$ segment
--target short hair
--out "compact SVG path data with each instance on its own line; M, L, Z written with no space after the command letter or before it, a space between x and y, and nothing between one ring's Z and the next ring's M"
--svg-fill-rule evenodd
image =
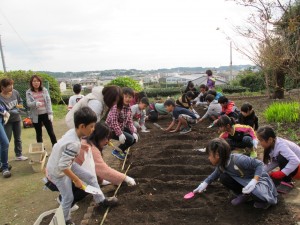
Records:
M207 94L205 98L206 101L211 102L215 99L215 98L216 97L211 94Z
M207 94L210 94L216 97L217 93L215 90L209 90L208 89Z
M35 91L35 90L32 84L34 79L37 79L40 83L40 85L38 89L40 91L44 90L43 89L43 82L40 76L39 76L35 74L32 76L31 75L30 82L30 87L31 91Z
M14 83L14 81L12 79L8 78L3 78L2 80L1 78L0 85L0 91L2 86L3 87L5 88L9 86L9 85L13 85Z
M202 83L199 87L201 90L202 88L206 90L204 91L208 91L208 89L209 89L207 85L203 84Z
M175 102L173 100L169 99L164 102L164 106L171 106L175 107Z
M144 97L140 99L140 103L142 103L148 106L149 106L149 99L146 97Z
M252 110L252 105L249 103L248 102L244 103L241 107L241 111L246 113Z
M219 158L218 166L222 168L223 169L225 169L227 163L231 153L231 148L227 141L221 138L216 138L210 141L209 142L206 147L206 151L208 154L210 153L214 155L215 156L218 152Z
M98 121L95 125L95 128L92 134L88 137L87 138L87 143L95 145L100 151L103 149L100 149L99 142L106 138L109 139L111 138L111 130L107 124L99 122Z
M79 128L79 127L80 124L84 124L86 126L92 123L96 123L97 121L97 116L96 114L91 108L87 107L82 107L81 109L77 110L74 114L74 120L75 128Z
M83 87L79 84L74 84L73 87L73 91L75 94L79 94L81 92L82 88Z
M121 98L123 101L123 97L122 90L119 86L113 85L109 86L107 86L103 88L102 93L104 102L110 110L110 107L111 109L117 100L118 102Z
M213 76L211 75L213 74L211 70L206 70L206 74L209 76Z
M134 93L133 89L132 89L128 87L124 87L122 88L123 94L124 95L129 95L133 97L134 97Z
M222 104L227 103L230 101L224 96L222 96L218 99L218 103Z

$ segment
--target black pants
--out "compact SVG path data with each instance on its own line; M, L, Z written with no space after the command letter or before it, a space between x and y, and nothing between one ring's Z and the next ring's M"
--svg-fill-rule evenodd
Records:
M243 186L235 180L229 175L226 173L221 173L220 178L220 182L227 188L231 190L236 194L238 195L242 194L242 192ZM252 198L255 202L265 202L253 194L252 193L250 194Z
M277 157L277 161L279 165L280 170L283 170L281 169L285 168L289 161L284 157L280 154ZM297 174L299 167L299 165L293 172L288 175L289 176L284 177L282 181L287 182L291 182L293 177ZM279 183L275 181L273 181L276 183Z
M131 146L135 143L135 140L133 136L128 128L124 128L123 133L125 135L126 139L124 144L120 144L118 147L124 152ZM113 131L112 139L117 140L119 140L119 138Z
M38 143L42 143L43 142L42 131L42 125L44 125L51 140L52 146L56 143L57 143L57 141L56 137L54 133L52 122L49 120L48 115L49 114L42 114L38 116L38 123L33 123L36 133L36 139Z

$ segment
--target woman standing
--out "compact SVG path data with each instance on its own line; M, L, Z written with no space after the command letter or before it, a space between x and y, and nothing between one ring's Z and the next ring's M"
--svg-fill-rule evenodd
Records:
M14 81L13 80L8 78L5 78L0 81L0 86L1 90L0 99L5 105L8 110L10 114L8 121L4 126L7 137L10 143L12 133L14 137L14 149L16 157L16 160L22 161L28 159L28 157L23 156L22 153L21 129L21 119L18 108L23 108L23 101L20 96L19 92L13 88Z
M36 131L36 139L38 143L43 143L42 130L42 125L44 125L51 140L53 146L57 141L56 136L55 136L52 123L53 123L53 114L51 100L47 89L43 87L41 78L37 75L33 75L30 80L30 89L27 90L26 93L27 106L30 108L30 112L33 124Z

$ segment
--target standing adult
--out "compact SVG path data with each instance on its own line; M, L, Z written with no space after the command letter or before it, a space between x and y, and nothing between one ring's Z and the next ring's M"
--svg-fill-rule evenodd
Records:
M33 75L30 79L30 88L26 92L26 99L27 105L30 109L30 113L32 120L36 133L36 139L38 143L43 143L42 130L42 126L44 125L51 140L53 146L57 141L53 128L53 114L51 100L50 96L47 90L43 85L42 79L38 75Z
M7 137L10 143L12 133L14 137L14 148L16 159L16 160L21 161L27 160L29 158L22 155L22 151L21 130L21 119L19 111L19 108L23 108L23 101L20 96L19 92L13 88L14 81L9 78L5 78L0 81L0 91L1 89L0 99L5 105L9 112L10 116L7 123L4 126Z
M118 86L113 85L104 87L98 86L93 88L91 93L85 96L76 104L74 106L67 114L65 120L67 125L70 129L74 128L74 114L75 112L83 107L87 106L89 107L96 113L97 117L97 122L98 122L106 115L107 111L115 105L116 105L120 98L124 99L123 98L122 89Z
M207 78L207 86L209 89L209 90L213 89L214 91L215 87L215 81L216 81L214 77L213 78L213 74L211 70L206 70Z

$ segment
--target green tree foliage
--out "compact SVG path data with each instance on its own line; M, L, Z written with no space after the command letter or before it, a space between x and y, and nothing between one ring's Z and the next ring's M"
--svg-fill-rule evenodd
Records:
M107 84L110 85L116 85L122 87L127 87L131 88L135 91L141 91L143 89L141 85L135 80L129 77L117 77L117 78L113 80L109 83Z
M14 82L18 87L21 86L25 89L29 89L29 83L30 79L33 74L36 74L41 77L43 81L48 81L49 83L49 90L52 103L56 103L55 104L59 102L61 98L61 94L60 90L59 85L56 79L52 77L47 74L38 72L28 71L24 71L20 70L18 71L10 71L5 74L2 72L0 72L0 79L7 77L8 77L14 80ZM24 98L24 96L21 97Z
M247 88L252 92L260 91L265 89L265 84L263 74L262 72L254 72L250 69L242 72L241 73L239 79L239 83L242 87L246 87Z

